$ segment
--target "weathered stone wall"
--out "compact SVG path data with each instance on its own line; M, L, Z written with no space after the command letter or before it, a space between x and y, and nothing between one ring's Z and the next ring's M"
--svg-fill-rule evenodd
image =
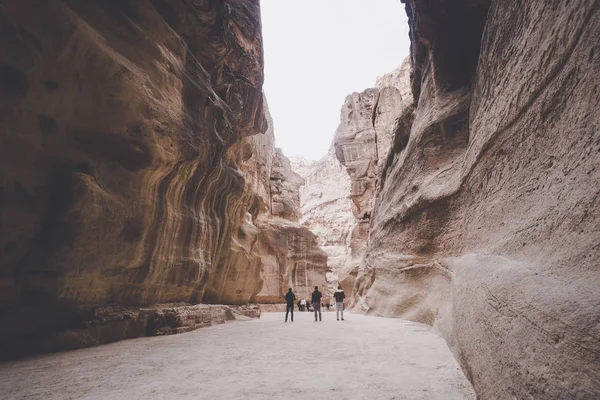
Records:
M270 187L271 193L271 212L273 216L293 221L298 221L301 217L299 188L305 183L304 179L298 174L293 171L290 160L284 155L281 149L276 148L271 176L271 183Z
M257 224L260 229L256 246L263 264L261 275L263 283L261 290L255 300L260 303L280 303L285 302L284 297L288 287L292 287L297 298L309 298L314 286L318 286L327 293L327 285L326 274L328 270L327 255L320 247L315 234L308 228L300 224L298 220L301 216L299 187L304 184L304 179L293 170L290 160L284 156L280 149L275 149L270 181L272 210L270 215L259 215Z
M0 353L0 360L50 352L71 350L139 337L168 335L188 332L202 328L235 320L243 321L260 317L261 311L258 305L233 306L200 304L192 305L184 303L171 303L140 307L133 307L111 306L96 308L72 321L67 329L49 333L35 341L30 341L27 337L19 338Z
M348 253L339 282L344 290L349 296L354 292L355 279L366 252L375 197L379 187L386 177L386 171L390 160L392 149L402 146L413 117L413 99L410 93L410 61L408 57L396 70L377 79L376 87L367 89L360 93L354 93L348 96L342 108L340 124L335 135L333 145L337 159L341 162L350 178L349 193L352 204L352 210L355 220L349 236Z
M481 399L568 398L594 399L600 396L600 339L597 332L600 325L600 274L596 265L600 254L600 182L599 155L600 9L598 1L587 0L544 2L494 1L425 2L406 0L412 46L413 75L412 84L416 107L414 122L404 136L396 135L371 220L369 245L357 284L357 308L380 315L401 317L432 324L447 340Z
M310 162L300 158L292 159L293 169L305 179L305 184L300 187L301 213L301 223L308 228L317 236L318 244L327 254L327 261L328 269L327 280L331 293L336 288L339 282L347 278L353 267L350 248L351 234L356 221L352 211L352 202L350 198L350 179L344 167L337 159L332 145L328 154L318 161Z
M240 170L244 178L247 207L245 217L233 235L230 251L225 253L221 265L213 270L204 296L203 301L213 303L243 304L249 301L254 302L256 294L261 291L264 283L261 277L264 266L256 245L261 229L257 224L257 220L271 218L271 174L275 160L275 154L274 145L275 141L273 123L265 98L263 104L268 126L264 134L243 137L241 141Z
M256 297L257 303L280 303L285 302L284 296L290 286L293 290L298 300L302 298L310 299L314 286L318 286L324 295L328 295L326 276L327 270L327 255L318 245L316 236L307 228L300 225L296 222L289 221L282 219L271 219L258 224L261 229L257 246L263 262L262 278L264 282L261 292Z
M242 138L267 130L262 98L263 64L259 1L215 1L201 4L180 0L82 2L70 0L4 2L0 8L0 293L0 342L9 346L18 336L50 334L94 307L179 302L221 301L227 303L247 303L260 289L260 260L243 237L250 237L255 229L249 217L264 194L256 193L240 171L249 154Z

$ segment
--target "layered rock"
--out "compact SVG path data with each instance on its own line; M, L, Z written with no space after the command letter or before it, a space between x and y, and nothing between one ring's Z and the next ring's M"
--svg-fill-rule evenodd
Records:
M355 225L355 218L352 213L352 203L350 199L350 180L346 170L337 159L332 146L327 155L316 162L309 162L304 159L297 158L292 160L293 169L305 179L305 184L300 187L301 213L301 223L308 228L317 236L318 244L327 254L328 273L327 278L330 290L334 290L338 283L343 281L348 282L348 287L343 288L350 294L354 283L347 280L354 266L350 251L351 233Z
M259 233L251 218L261 206L261 196L240 171L249 155L243 138L267 130L262 98L263 62L259 3L234 0L199 4L182 0L143 2L132 1L84 2L70 0L4 2L0 8L0 138L0 306L1 344L9 347L19 336L52 334L98 306L131 306L170 302L221 302L233 304L249 302L260 289L260 257L252 251L251 238Z
M280 217L284 219L295 221L299 220L301 216L299 187L305 184L304 180L300 175L293 171L290 160L286 157L280 149L276 147L273 168L271 174L271 212L273 216Z
M34 342L29 341L23 337L23 347L18 341L0 355L0 360L18 356L37 354L60 350L71 350L144 336L158 336L189 332L198 329L235 320L243 320L260 317L261 311L257 305L237 306L213 305L199 304L195 305L177 304L162 304L145 307L125 307L117 306L97 308L73 321L68 329L53 333Z
M298 158L292 160L293 169L305 179L305 184L300 189L302 223L317 235L319 244L328 255L328 268L330 272L327 277L331 289L340 284L349 297L353 292L356 275L365 253L373 204L378 183L384 175L388 153L392 146L392 139L395 135L403 137L412 116L412 95L410 91L410 59L407 58L395 71L377 79L376 87L348 96L342 109L340 125L328 154L317 162L311 162Z
M367 89L360 93L354 93L348 96L342 108L340 124L336 132L333 143L337 159L341 162L350 178L350 197L352 201L352 212L355 218L348 246L350 257L345 265L345 270L340 279L345 292L352 293L358 268L364 257L369 234L369 229L375 196L378 185L384 180L388 161L388 155L393 147L401 146L394 141L402 141L412 120L413 110L413 100L410 91L410 60L406 59L395 71L377 79L376 87Z
M223 261L219 267L214 269L204 296L203 301L213 303L241 304L255 301L255 295L262 289L263 283L261 276L263 269L263 264L256 245L261 229L255 222L259 219L270 219L272 206L271 193L271 174L275 160L275 140L273 122L267 104L266 98L263 98L264 112L267 122L267 131L263 134L249 136L241 138L240 155L240 169L245 181L245 191L247 208L245 218L233 235L230 250L225 253Z
M304 179L293 171L289 158L285 157L280 149L276 149L271 174L271 193L272 215L259 216L257 223L261 230L258 237L257 246L263 265L261 275L263 282L262 289L255 299L260 303L280 303L284 301L284 297L288 287L292 287L298 299L303 298L309 298L314 286L318 286L324 289L327 295L327 281L326 274L328 270L327 255L319 246L316 235L309 229L298 222L301 214L299 187L304 184Z
M326 296L328 295L326 278L327 268L327 255L318 245L316 236L307 228L293 221L272 219L260 224L261 230L259 235L258 248L263 261L262 278L264 283L261 291L256 297L256 301L260 303L281 303L285 301L284 297L289 287L293 288L295 294L298 299L303 298L309 299L314 286L319 286Z
M372 215L368 251L357 282L358 307L369 313L401 317L432 324L446 339L481 399L546 398L597 398L600 394L599 284L600 230L600 171L597 167L600 148L598 83L600 79L600 9L596 1L583 0L560 2L550 9L539 2L496 1L424 2L406 0L410 28L413 69L412 88L417 107L411 129L396 137ZM360 170L372 171L372 157L368 160Z

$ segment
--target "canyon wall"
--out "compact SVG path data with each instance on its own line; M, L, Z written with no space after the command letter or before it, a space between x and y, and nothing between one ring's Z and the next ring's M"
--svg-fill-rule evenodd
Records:
M600 255L600 131L600 4L593 0L554 1L550 8L544 2L492 1L425 2L405 0L410 26L413 94L416 106L413 123L394 133L392 150L383 167L380 184L370 217L369 241L356 286L356 309L381 315L400 317L431 324L444 336L481 399L591 399L600 397L600 305L598 259ZM371 155L351 150L337 153L353 175L353 196L359 217L371 211L363 196L372 194L376 161ZM357 137L369 149L375 147L370 123L355 111L362 100L369 110L374 95L369 92L351 98L346 113L362 119L362 125L355 121L341 138Z
M343 272L339 277L344 291L351 295L354 290L355 279L366 252L375 196L380 183L385 177L388 159L392 147L396 147L402 144L393 143L394 138L404 139L412 121L413 111L413 100L410 88L410 60L408 57L396 70L377 79L375 87L367 89L360 93L353 93L347 97L341 111L340 124L335 134L331 153L335 155L350 179L347 187L335 189L345 191L344 196L351 198L351 209L354 219L350 233L346 234L348 241L346 245L348 249Z
M181 0L83 2L72 0L4 2L0 8L0 305L0 344L13 350L21 344L72 325L95 307L148 305L169 302L199 302L248 303L260 290L261 259L251 244L259 232L252 219L268 207L268 188L257 178L267 166L253 165L271 161L251 161L262 145L247 138L267 131L262 95L263 61L259 2L234 0L202 4Z
M271 205L271 214L260 216L257 224L260 228L257 244L257 249L263 264L261 276L263 283L262 289L256 297L256 301L264 304L285 302L284 297L289 287L293 288L295 294L298 300L302 298L310 299L314 286L319 286L324 295L329 295L326 276L328 269L327 255L319 245L316 235L308 228L302 225L299 220L302 214L300 203L300 194L299 189L305 182L302 176L293 171L292 165L289 159L285 157L280 149L275 149L273 167L270 175Z
M301 158L292 158L293 169L304 178L305 182L300 188L301 212L302 216L300 222L307 227L317 236L318 244L327 254L327 262L328 266L327 281L331 292L337 288L338 283L344 282L344 290L350 295L354 284L351 275L356 263L352 258L351 247L351 234L356 222L355 218L352 212L352 203L350 199L350 179L345 169L337 159L332 145L327 155L313 163Z
M376 191L383 174L394 136L404 137L409 129L413 113L413 101L410 83L410 60L408 57L397 69L377 79L375 87L348 96L341 110L340 124L328 153L318 161L310 162L301 158L292 158L292 168L306 180L300 188L301 212L301 222L317 235L319 244L328 256L328 268L327 281L332 291L340 284L347 296L352 298L357 274L364 257L368 239L369 227Z

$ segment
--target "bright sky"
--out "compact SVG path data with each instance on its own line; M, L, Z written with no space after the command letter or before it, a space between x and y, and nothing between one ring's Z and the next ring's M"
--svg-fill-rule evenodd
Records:
M377 77L395 69L409 53L408 27L403 4L398 0L261 0L264 48L265 52L265 81L264 88L275 128L276 146L282 148L286 156L302 156L310 160L316 160L326 154L340 119L340 110L347 95L374 86Z

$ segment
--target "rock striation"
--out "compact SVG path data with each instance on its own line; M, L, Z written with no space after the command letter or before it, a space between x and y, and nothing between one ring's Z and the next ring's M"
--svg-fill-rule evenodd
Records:
M395 133L372 210L365 200L374 190L376 160L372 155L375 131L366 119L375 102L372 91L350 97L344 111L350 122L341 128L338 157L350 166L355 206L357 217L371 213L368 245L356 286L356 308L368 313L405 318L433 325L446 339L481 399L548 398L596 398L600 396L599 275L597 264L600 253L600 171L598 164L600 149L600 100L597 95L600 78L600 9L596 0L558 1L551 10L539 2L495 1L424 2L404 0L409 18L412 66L412 91L416 106L413 123ZM354 153L351 138L365 144Z
M410 60L408 57L396 70L377 79L375 87L347 97L341 113L340 124L328 154L318 161L310 162L300 158L292 159L293 169L305 179L305 184L300 187L301 213L301 222L317 235L319 244L328 255L328 272L327 279L332 290L340 284L349 297L352 293L359 267L365 254L373 205L378 184L385 175L386 162L395 136L404 138L409 130L413 111L410 81Z
M256 297L256 301L264 304L284 302L284 297L288 287L292 287L298 299L305 298L309 299L315 285L326 290L324 294L328 294L326 276L328 269L327 255L319 245L316 235L308 228L299 223L301 213L299 187L305 183L303 178L293 171L290 160L284 156L280 149L275 149L270 181L271 193L271 215L259 216L258 224L260 231L256 245L263 264L261 277L263 282L262 289Z
M366 251L374 202L378 186L385 179L388 157L393 147L401 146L407 135L413 115L413 100L410 91L410 59L407 58L395 71L377 79L376 87L367 89L360 93L353 93L347 97L341 111L340 124L336 132L333 143L334 154L342 165L350 178L349 191L354 219L352 230L348 246L351 257L345 265L345 272L340 276L343 289L352 294L357 273Z
M207 303L246 304L261 291L263 264L256 245L261 229L256 221L271 213L271 173L274 160L273 140L263 98L263 56L259 2L232 0L202 3L180 0L83 2L71 0L5 2L0 9L0 219L0 351L21 344L21 350L59 334L103 307L147 307L167 303Z
M0 356L0 360L12 358L16 356L32 355L60 350L71 350L145 336L161 336L188 332L198 329L235 320L246 320L260 317L261 311L257 305L235 306L197 304L193 305L183 303L161 304L143 307L134 307L112 306L95 308L88 313L72 321L69 328L60 331L54 332L35 341L29 341L26 337L14 343L10 348L4 349Z
M352 211L352 203L350 199L350 179L345 169L337 159L332 145L328 154L318 161L310 162L301 158L292 158L292 168L304 178L305 184L300 189L301 212L302 216L300 222L307 227L317 236L318 244L327 254L327 265L328 269L327 280L331 291L335 290L338 283L347 282L344 288L349 295L351 293L354 282L348 279L355 265L352 258L350 243L352 231L356 223Z

